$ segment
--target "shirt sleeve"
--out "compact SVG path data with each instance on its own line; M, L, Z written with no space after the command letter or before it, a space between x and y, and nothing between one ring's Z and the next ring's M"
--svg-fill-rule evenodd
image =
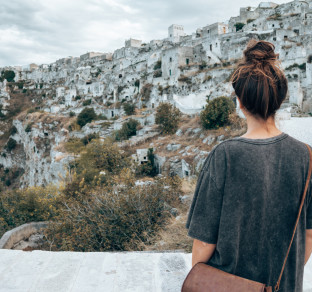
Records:
M191 237L207 243L213 244L217 243L220 218L221 217L221 213L223 197L223 185L225 173L225 160L223 146L219 145L208 156L199 174L192 203L189 212L186 227L188 230L188 235Z

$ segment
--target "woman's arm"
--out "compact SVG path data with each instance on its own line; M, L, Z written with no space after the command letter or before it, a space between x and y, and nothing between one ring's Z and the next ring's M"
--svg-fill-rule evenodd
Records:
M216 244L209 244L196 239L195 238L193 242L192 255L192 266L193 266L199 262L203 262L206 263L211 257L215 250L216 246Z
M312 229L308 229L307 231L306 229L306 239L305 256L305 264L307 263L312 252Z

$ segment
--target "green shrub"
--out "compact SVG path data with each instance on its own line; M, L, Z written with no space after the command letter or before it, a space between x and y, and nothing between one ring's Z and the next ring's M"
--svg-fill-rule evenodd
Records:
M234 25L236 29L236 31L240 31L245 25L244 23L237 22L239 23L235 23Z
M135 104L131 103L123 103L123 108L127 116L128 115L133 115L135 112L135 108L136 108Z
M2 71L1 76L1 78L0 78L2 82L5 78L8 82L12 82L14 81L15 75L14 71L10 70L4 70L6 71Z
M120 130L116 131L115 136L115 140L119 141L120 140L126 140L130 138L132 136L136 135L136 132L138 127L140 123L136 120L132 119L129 119L129 121L125 122Z
M169 103L161 102L157 108L156 109L156 113L155 122L158 126L162 133L167 134L172 134L176 132L178 128L179 122L181 117L181 113L180 110Z
M70 117L74 117L76 115L75 112L71 111L70 111L69 115Z
M9 138L9 139L6 145L5 144L5 149L9 151L13 150L16 146L17 144L16 140L12 139L14 138Z
M27 125L25 129L25 132L29 133L30 131L31 133L32 127L31 123L30 123L28 124Z
M10 129L10 135L13 135L17 133L17 128L13 125Z
M83 106L86 106L91 105L92 100L90 99L83 101Z
M77 120L77 124L81 127L85 126L88 123L97 118L95 117L97 116L93 108L84 108L81 113L78 115Z
M17 85L19 89L23 89L24 83L22 82L18 82Z
M204 109L200 114L200 118L201 124L204 129L216 129L223 126L227 124L229 120L229 115L235 111L235 106L233 102L233 101L226 97L222 96L209 101L207 99L207 104Z

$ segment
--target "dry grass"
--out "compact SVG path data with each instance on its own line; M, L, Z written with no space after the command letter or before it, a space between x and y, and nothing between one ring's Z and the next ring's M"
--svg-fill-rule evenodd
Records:
M168 221L165 227L156 234L154 238L150 239L153 244L148 245L146 244L141 244L144 250L148 251L155 250L162 250L160 251L169 250L182 250L186 252L191 252L193 239L187 235L187 230L185 226L187 219L189 209L189 205L181 203L178 207L179 216L177 218L171 217ZM186 178L182 180L182 184L181 188L182 194L180 195L188 195L192 198L197 182L197 178L195 179Z

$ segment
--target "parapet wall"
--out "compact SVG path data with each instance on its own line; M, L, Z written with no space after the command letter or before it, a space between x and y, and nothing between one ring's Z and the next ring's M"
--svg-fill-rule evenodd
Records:
M48 227L47 226L48 222L33 222L31 223L27 223L17 227L5 233L0 240L0 249L10 249L17 243L24 239L28 239L31 235L40 231L40 229Z

